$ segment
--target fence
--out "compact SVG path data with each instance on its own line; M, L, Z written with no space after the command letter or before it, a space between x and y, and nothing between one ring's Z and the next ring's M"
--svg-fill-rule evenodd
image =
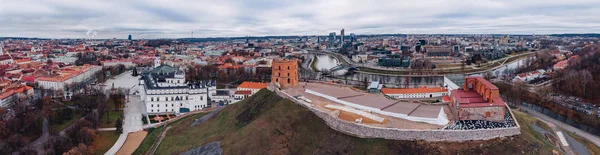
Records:
M437 129L425 130L409 129L385 128L372 126L351 122L341 120L334 115L313 107L310 103L297 99L284 92L281 91L275 86L271 84L266 88L274 92L281 97L288 99L308 109L325 121L329 127L337 131L350 135L363 138L379 138L397 140L415 140L438 141L457 141L480 140L487 140L502 137L512 136L521 134L520 131L520 126L512 114L511 115L515 121L516 127L489 129L463 130L443 130Z

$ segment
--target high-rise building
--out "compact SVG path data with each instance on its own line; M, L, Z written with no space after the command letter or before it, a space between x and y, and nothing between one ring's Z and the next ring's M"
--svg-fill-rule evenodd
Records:
M350 33L350 42L356 42L356 40L357 42L356 37L354 33Z
M340 41L343 46L345 40L344 39L344 29L341 29L341 36Z
M128 35L128 40L132 40L132 35Z
M329 35L328 42L329 45L327 46L333 47L335 46L336 40L336 34L335 32L331 32Z
M329 39L328 37L329 41L328 39L329 42L334 42L336 39L336 33L335 32L331 32L329 35Z
M458 53L460 50L460 46L458 45L454 45L453 47L453 51L454 53Z

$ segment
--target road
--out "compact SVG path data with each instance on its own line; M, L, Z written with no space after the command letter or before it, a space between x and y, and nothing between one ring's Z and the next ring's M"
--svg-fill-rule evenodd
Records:
M49 132L49 122L47 118L44 118L42 126L42 135L37 139L28 145L28 146L21 148L21 150L28 148L37 151L38 154L44 154L43 150L46 150L43 148L46 141L48 141L49 137L50 137ZM12 153L15 154L19 154L17 153Z
M143 106L139 95L134 95L139 89L138 82L139 84L138 77L133 77L130 70L121 74L105 82L104 90L109 90L112 88L114 83L114 88L120 88L128 90L126 100L124 111L123 129L123 133L119 137L115 143L105 154L108 155L114 154L122 147L126 140L129 132L134 132L143 130L142 113ZM104 130L113 130L111 129L101 129Z
M583 131L572 126L564 123L560 121L554 119L550 117L540 113L530 108L525 106L519 105L519 108L526 110L530 114L545 121L552 123L561 128L570 132L573 132L578 135L582 137L587 139L595 144L600 147L600 138L587 132Z

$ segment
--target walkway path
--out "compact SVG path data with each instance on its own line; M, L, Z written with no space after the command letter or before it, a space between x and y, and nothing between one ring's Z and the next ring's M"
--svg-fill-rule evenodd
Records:
M167 131L172 127L168 126L163 131L160 136L158 140L152 145L148 154L154 154L157 149L162 141L166 135Z
M564 123L560 121L554 119L550 117L540 113L528 107L522 105L518 105L519 108L527 110L528 113L547 122L549 122L561 128L570 132L573 132L578 135L582 137L587 139L595 144L600 147L600 138L587 132L583 131L572 126Z
M42 135L37 139L31 143L26 147L21 148L29 148L33 150L36 150L38 154L43 154L43 149L44 151L43 145L49 138L50 137L49 132L49 122L47 118L44 118L42 125Z
M136 95L131 95L130 94L129 99L126 103L126 107L124 109L123 132L119 137L119 138L115 144L104 154L106 155L110 155L114 154L122 147L126 140L129 133L131 132L135 132L143 130L142 116L141 112L141 108L142 104L141 103L140 96ZM110 128L106 129L102 129L105 130L109 130Z

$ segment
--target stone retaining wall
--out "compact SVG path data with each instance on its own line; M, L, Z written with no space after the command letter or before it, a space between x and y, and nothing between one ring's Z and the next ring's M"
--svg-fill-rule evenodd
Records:
M480 140L487 140L502 137L512 136L521 134L520 131L520 126L512 114L511 115L515 121L516 127L489 129L467 130L441 130L437 129L425 130L405 129L389 128L385 128L365 125L352 122L344 121L333 115L313 107L312 104L296 99L288 94L279 90L277 87L270 84L267 88L282 97L288 99L308 109L325 121L329 127L337 131L350 135L363 138L379 138L397 140L415 140L438 141L457 141Z

